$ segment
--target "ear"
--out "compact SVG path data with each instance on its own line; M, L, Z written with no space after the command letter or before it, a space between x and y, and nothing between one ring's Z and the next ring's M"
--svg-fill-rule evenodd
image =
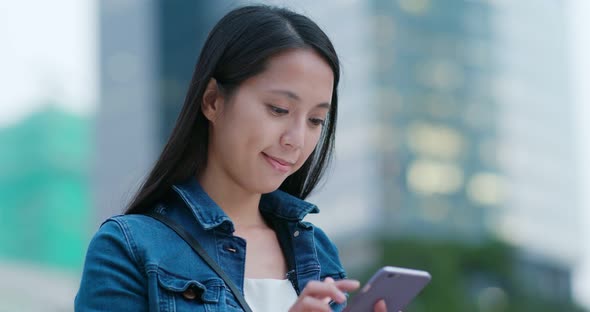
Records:
M211 78L207 85L202 98L201 109L205 117L212 123L216 121L218 117L221 113L223 104L223 98L216 81L214 78Z

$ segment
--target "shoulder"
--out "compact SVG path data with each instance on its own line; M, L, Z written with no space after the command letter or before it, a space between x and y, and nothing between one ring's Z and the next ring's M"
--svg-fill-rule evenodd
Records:
M149 216L141 214L130 214L126 215L119 215L113 216L104 221L98 231L98 233L111 231L117 229L129 239L133 236L141 236L148 237L161 235L162 229L166 228L162 223Z
M153 228L156 222L151 218L144 215L116 215L105 220L100 226L93 239L94 240L106 237L118 238L124 240L128 244L133 245L133 242L136 232L145 232L146 229Z
M118 245L125 249L127 253L136 260L138 260L136 256L140 250L155 243L161 239L169 239L168 235L170 235L163 224L152 218L145 215L135 214L129 215L118 215L110 217L103 222L92 239L89 249L93 247Z
M123 241L128 245L133 238L132 233L138 226L142 228L142 224L150 221L144 220L146 216L132 215L116 215L105 220L99 227L92 240L93 241L109 239L119 241Z
M101 245L100 242L109 242L113 243L115 242L126 247L126 248L131 249L135 246L135 232L137 232L138 228L149 228L151 222L152 224L151 218L141 215L116 215L118 216L113 216L107 219L102 223L92 239L90 246L91 248L96 244Z
M326 232L319 227L309 222L301 222L306 226L312 227L313 229L317 256L321 267L321 271L322 276L330 276L336 279L346 278L346 274L340 260L338 248L326 233Z
M137 255L136 243L133 235L130 234L129 227L127 221L128 217L116 216L105 220L90 241L86 254L84 274L90 276L97 272L104 272L110 270L119 270L132 271L130 270L143 262Z
M155 223L156 220L148 216L141 214L126 214L124 215L116 215L109 218L105 220L101 226L101 228L108 224L116 224L122 228L129 229L130 227L143 226L149 226Z

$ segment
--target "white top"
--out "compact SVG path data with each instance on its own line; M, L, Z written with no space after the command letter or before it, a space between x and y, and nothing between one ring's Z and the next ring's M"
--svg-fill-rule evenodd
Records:
M253 312L267 312L288 311L290 307L294 304L297 298L296 292L291 283L288 279L281 280L277 279L255 279L245 278L244 283L244 296L246 301L251 308Z

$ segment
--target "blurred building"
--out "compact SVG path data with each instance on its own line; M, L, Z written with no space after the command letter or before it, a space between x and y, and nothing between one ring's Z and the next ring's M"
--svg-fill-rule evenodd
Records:
M544 282L531 283L533 289L544 296L568 296L571 292L571 268L581 260L583 245L581 240L581 208L578 191L578 173L575 124L575 109L572 97L569 58L568 18L565 10L567 2L545 0L535 2L534 9L530 3L518 1L495 1L493 19L495 42L492 47L497 73L494 83L494 97L499 105L498 143L498 163L505 176L503 208L490 221L490 225L501 238L523 248L523 262L529 263L529 270L523 270L526 274L523 279L533 280L534 275Z
M97 223L114 214L120 214L149 171L165 143L182 105L199 51L209 31L222 14L227 2L170 2L161 0L143 1L112 1L99 1L100 92L101 96L97 119L97 161L95 169L95 200L97 209L95 219Z
M374 1L376 38L375 42L379 57L377 64L382 132L379 147L382 153L382 182L384 201L390 205L389 218L383 221L390 225L388 229L393 234L445 239L458 237L475 242L488 236L485 220L490 211L497 210L500 203L499 195L496 190L500 179L494 155L496 138L497 103L492 100L490 82L493 76L493 67L489 48L492 44L489 4L475 1Z
M91 125L88 119L64 112L51 104L14 125L0 129L0 311L62 311L70 306L74 286L77 282L73 276L80 270L89 235L86 221L91 212L89 159L92 151L90 136Z
M17 124L0 130L0 196L0 259L42 264L57 267L79 269L87 239L86 224L79 220L86 220L90 210L89 172L88 167L91 146L88 140L91 127L86 119L63 112L51 106L45 110L39 111Z
M540 279L547 281L542 288L530 287L533 293L569 299L571 266L577 258L577 244L563 244L574 240L578 232L575 226L578 211L574 183L572 111L567 85L564 15L562 3L544 0L532 9L530 3L506 1L450 1L408 0L388 1L374 0L376 48L379 54L378 68L381 121L382 181L384 201L390 210L382 225L395 237L421 237L427 239L458 240L471 244L498 237L518 247L521 255L515 262L522 275L520 279L528 286Z

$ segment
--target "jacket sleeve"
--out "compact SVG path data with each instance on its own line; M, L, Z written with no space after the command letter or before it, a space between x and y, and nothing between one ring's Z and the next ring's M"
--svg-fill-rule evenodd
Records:
M339 252L336 246L329 238L324 231L319 228L314 226L314 237L316 244L316 250L318 259L322 265L321 272L321 277L323 278L329 276L336 280L346 278L346 273L341 263L339 256Z
M134 246L131 236L125 234L122 224L116 220L110 219L103 224L91 241L87 252L80 287L74 302L75 311L83 312L104 311L148 311L146 276L139 270L138 261L133 251Z
M334 243L329 238L324 231L315 226L314 230L316 245L316 249L319 261L322 263L321 276L322 280L327 277L331 277L335 280L343 279L346 278L346 273L340 261L338 249ZM339 304L334 302L330 305L333 312L341 312L346 306L346 302ZM349 295L345 294L348 299Z

